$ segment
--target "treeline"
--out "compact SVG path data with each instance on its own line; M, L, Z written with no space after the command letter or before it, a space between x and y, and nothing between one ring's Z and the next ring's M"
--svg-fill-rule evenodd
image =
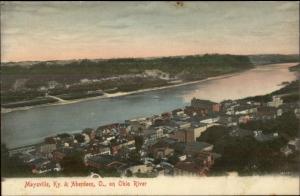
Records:
M3 66L2 69L3 74L63 74L67 73L72 74L94 74L96 73L103 76L108 76L135 73L141 73L148 69L159 69L165 72L173 74L177 74L183 71L188 71L192 73L200 73L204 70L212 70L219 67L231 67L243 69L243 67L252 66L247 56L233 55L206 54L202 56L194 55L196 56L170 57L166 57L149 59L137 58L126 58L102 60L94 61L85 59L72 62L63 65L53 62L50 64L46 62L40 62L28 67L22 66Z
M254 65L264 65L268 64L283 63L295 62L299 62L299 55L289 55L271 54L266 54L264 55L249 55L249 57L251 61Z
M295 156L286 157L281 153L280 149L286 145L288 141L283 135L293 138L298 136L299 132L299 121L293 112L284 113L278 119L263 121L252 121L241 126L241 128L252 131L255 130L263 130L263 134L274 133L278 133L279 137L271 141L261 142L257 141L253 136L237 137L229 136L229 127L219 126L209 127L197 140L200 141L208 142L214 145L214 151L223 155L221 158L216 160L210 173L212 175L223 175L231 171L237 171L241 175L253 175L276 174L283 172L295 173L299 171L299 155L297 152Z
M84 78L93 79L97 79L105 77L115 76L127 74L135 74L142 73L146 70L153 69L158 69L174 76L179 74L189 76L185 78L203 78L215 75L246 69L252 67L252 64L247 56L235 55L230 55L208 54L201 56L197 55L193 56L175 57L166 57L149 59L135 58L110 59L106 60L82 60L74 61L64 64L52 62L40 62L30 66L20 66L16 65L12 66L8 66L2 65L1 71L2 73L2 89L5 90L10 89L17 79L27 79L26 83L26 87L30 88L34 88L41 85L46 85L48 81L53 80L63 84L71 84Z

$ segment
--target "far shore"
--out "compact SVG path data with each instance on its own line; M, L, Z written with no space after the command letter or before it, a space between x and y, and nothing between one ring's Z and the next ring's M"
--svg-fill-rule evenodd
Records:
M174 84L158 87L143 89L127 92L123 92L109 93L105 93L105 94L100 96L90 97L80 99L72 100L66 100L53 103L50 103L38 105L29 106L13 108L1 108L1 112L2 114L9 113L15 111L19 111L31 109L33 108L44 107L59 105L63 105L76 103L86 101L98 99L102 99L118 97L131 95L133 94L137 94L146 92L158 90L171 88L188 85L199 83L211 80L229 77L239 74L242 72L247 71L247 70L237 72L228 74L224 74L219 76L211 77L205 79L193 81L178 83L180 84Z
M178 83L180 84L174 84L158 87L143 89L127 92L119 92L108 94L110 93L104 93L106 94L100 96L90 97L80 99L72 100L66 100L58 102L38 105L21 107L13 108L1 108L1 114L9 113L15 111L19 111L26 110L34 108L42 107L46 107L58 105L72 104L75 103L86 101L98 99L104 99L117 97L126 96L134 94L137 94L146 92L158 90L172 88L177 87L194 84L203 82L211 80L219 79L223 78L230 77L240 74L243 72L251 70L261 66L258 66L254 67L254 68L226 74L221 75L212 77L209 77L205 79L193 81ZM286 64L284 63L278 63L281 64ZM268 65L272 65L274 64L270 64Z

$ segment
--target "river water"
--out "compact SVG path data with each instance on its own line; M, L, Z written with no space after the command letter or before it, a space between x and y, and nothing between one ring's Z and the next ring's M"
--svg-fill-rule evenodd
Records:
M212 100L218 102L227 99L237 99L250 96L261 95L269 93L282 87L281 82L292 81L297 78L295 73L288 70L288 67L295 65L297 63L286 63L284 64L275 64L259 67L229 76L203 81L195 84L145 92L141 93L118 97L103 99L86 100L81 102L63 105L56 105L41 107L37 107L26 110L15 111L1 114L1 142L5 144L10 148L31 144L41 141L44 137L54 135L58 133L79 131L85 128L95 128L101 125L117 122L122 122L127 119L149 116L171 110L188 105L193 97Z

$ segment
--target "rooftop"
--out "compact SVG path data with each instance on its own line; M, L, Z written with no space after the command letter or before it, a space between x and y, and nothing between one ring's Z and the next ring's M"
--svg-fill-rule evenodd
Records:
M96 156L92 156L88 158L88 160L99 163L105 165L107 165L115 161L117 161L117 158L113 156L109 155L94 155Z

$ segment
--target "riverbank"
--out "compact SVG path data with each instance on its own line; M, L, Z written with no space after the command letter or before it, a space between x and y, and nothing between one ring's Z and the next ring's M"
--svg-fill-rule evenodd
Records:
M1 114L3 114L16 111L28 110L34 108L42 107L46 107L58 105L72 104L75 103L86 101L98 99L102 99L118 97L125 96L142 93L152 91L166 89L178 87L182 86L195 84L211 80L219 79L223 78L230 77L237 75L241 73L249 70L242 70L237 72L226 74L218 75L220 76L209 77L205 79L193 81L178 83L180 84L174 84L163 86L145 89L136 90L134 91L124 92L108 93L104 93L104 95L79 99L73 100L68 100L60 99L62 100L54 103L50 103L38 105L29 106L13 108L2 108L1 106Z

